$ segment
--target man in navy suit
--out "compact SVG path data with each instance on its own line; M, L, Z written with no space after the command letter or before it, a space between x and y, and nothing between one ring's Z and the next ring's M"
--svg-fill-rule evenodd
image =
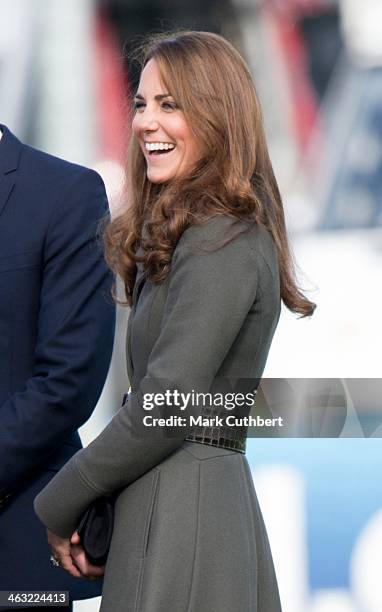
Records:
M73 578L61 568L53 566L44 528L35 516L32 503L35 496L82 445L77 430L91 415L104 385L112 351L115 312L110 293L112 278L106 267L96 233L99 222L108 210L103 180L93 171L61 160L22 144L5 126L0 125L1 134L0 147L0 591L70 591L71 601L100 595L101 583Z

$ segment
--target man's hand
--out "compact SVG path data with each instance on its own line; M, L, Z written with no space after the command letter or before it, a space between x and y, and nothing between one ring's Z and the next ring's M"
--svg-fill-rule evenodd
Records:
M81 544L80 535L75 531L72 536L70 541L71 545L71 555L74 562L76 566L80 571L82 576L91 579L95 579L99 578L104 575L105 566L95 566L90 563L87 558L84 550Z

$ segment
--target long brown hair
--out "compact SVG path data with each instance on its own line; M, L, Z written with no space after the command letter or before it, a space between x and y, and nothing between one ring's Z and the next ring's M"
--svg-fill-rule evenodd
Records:
M131 304L131 297L136 275L136 261L143 261L146 277L153 282L162 282L169 273L173 251L186 228L216 215L226 215L265 226L273 237L278 253L281 295L283 302L290 310L303 316L312 315L315 305L306 298L298 287L287 237L282 201L269 157L264 131L260 105L249 69L241 56L232 45L220 36L212 33L187 31L151 36L142 48L142 68L151 59L155 59L164 85L182 110L188 123L204 148L205 155L189 175L172 180L167 184L153 184L147 179L145 159L136 138L132 134L129 148L127 178L128 208L108 225L105 232L106 257L111 268L121 276L125 284L127 303Z

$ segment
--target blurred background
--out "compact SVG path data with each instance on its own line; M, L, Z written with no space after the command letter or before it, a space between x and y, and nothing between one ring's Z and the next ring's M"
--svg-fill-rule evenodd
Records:
M291 242L299 270L300 283L318 307L311 320L298 320L284 308L264 373L268 377L316 377L381 378L379 307L382 302L382 87L382 1L376 0L193 0L23 0L0 0L2 31L0 41L0 118L22 141L67 159L95 168L103 176L113 212L121 205L128 135L126 94L137 86L137 67L126 59L145 33L180 28L209 30L223 34L242 52L252 71L262 103L271 156L284 200ZM248 444L248 456L268 529L278 576L284 612L381 612L382 594L378 573L382 558L382 493L379 476L382 466L382 453L378 439L251 439ZM91 440L117 408L128 385L125 372L124 339L128 311L120 307L113 360L108 380L95 414L81 432L85 443ZM98 611L99 600L75 604L78 611Z

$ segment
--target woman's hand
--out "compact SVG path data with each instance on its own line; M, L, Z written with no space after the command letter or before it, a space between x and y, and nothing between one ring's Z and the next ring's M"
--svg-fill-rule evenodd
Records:
M81 573L74 563L72 558L71 541L69 538L62 538L52 532L48 528L47 533L48 542L52 550L52 556L55 558L59 565L61 567L70 573L73 577L80 577L83 575Z
M48 542L52 550L52 555L57 561L61 567L70 573L73 577L85 577L89 579L96 579L104 575L105 566L100 567L92 565L87 559L85 552L80 543L80 538L77 532L74 532L71 538L62 538L47 529Z
M82 576L91 579L96 579L104 576L105 566L96 566L91 564L88 560L85 552L81 544L80 536L78 534L76 530L72 536L70 541L71 545L71 555L74 562L76 566L80 571Z

